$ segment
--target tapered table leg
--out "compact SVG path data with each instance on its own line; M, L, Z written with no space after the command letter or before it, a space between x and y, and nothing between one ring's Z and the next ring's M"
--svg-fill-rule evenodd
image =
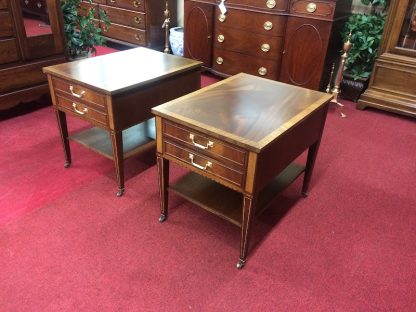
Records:
M116 131L118 132L110 131L111 140L112 144L113 156L115 165L117 182L118 186L118 191L116 195L119 197L123 195L125 189L124 186L124 163L123 146L123 142L122 131Z
M305 171L303 184L302 189L302 194L305 198L306 197L308 196L308 192L310 181L315 163L320 143L320 140L313 144L309 147Z
M249 240L250 236L252 221L254 216L255 208L256 198L250 195L244 195L243 202L243 210L242 217L243 215L241 232L240 249L240 257L238 262L236 266L238 270L244 267L246 261L249 244Z
M71 155L69 142L68 137L68 133L66 115L65 113L59 110L55 109L59 131L60 132L61 140L63 147L65 159L64 167L67 168L70 166L71 162Z
M159 222L163 222L167 219L168 215L168 195L169 173L169 161L165 159L159 155L157 155L157 159L158 177L160 194L161 202L161 214L159 218Z

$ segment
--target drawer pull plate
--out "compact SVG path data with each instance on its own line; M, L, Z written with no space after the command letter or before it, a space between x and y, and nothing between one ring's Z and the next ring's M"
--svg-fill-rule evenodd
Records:
M77 98L82 98L84 96L85 92L85 90L82 90L80 94L75 93L74 91L74 87L71 85L69 88L72 95Z
M314 13L316 11L317 7L318 6L314 3L312 2L308 4L306 8L307 12L312 13Z
M224 22L226 19L226 15L222 14L220 14L218 18L218 19L220 22Z
M115 3L117 1L115 0L110 0L110 3Z
M270 51L270 45L266 43L265 43L261 45L261 49L263 52L267 52Z
M210 141L208 141L208 142L205 146L198 143L194 141L195 137L193 136L195 135L191 133L189 136L189 138L194 146L195 146L201 149L205 149L204 150L214 146L214 142Z
M134 34L136 35L134 36L136 40L141 41L142 40L142 36L138 34Z
M137 15L134 19L134 22L138 24L140 24L142 20L142 18L138 16Z
M266 21L263 25L264 29L267 30L271 30L273 27L273 23L269 21Z
M264 76L267 74L267 69L264 67L260 67L258 70L259 75Z
M75 112L81 115L85 115L88 111L88 109L86 108L81 109L83 110L79 110L76 103L72 103L72 107L74 108Z
M223 41L224 43L225 38L224 35L220 34L220 36L219 34L217 38L218 42L222 43Z
M221 57L217 57L216 61L218 65L219 63L219 65L223 64L223 58Z
M271 9L275 7L276 5L276 1L274 0L267 0L266 4L267 8Z
M190 160L192 165L197 168L202 170L206 170L208 167L212 167L212 163L209 161L208 160L206 164L205 165L205 166L200 165L194 162L194 155L190 153L189 154L189 158Z
M137 8L141 5L141 2L136 0L134 1L133 2L133 6Z

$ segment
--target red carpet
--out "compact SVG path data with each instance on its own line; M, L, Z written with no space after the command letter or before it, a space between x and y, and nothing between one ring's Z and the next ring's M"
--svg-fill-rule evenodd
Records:
M159 224L159 198L153 152L126 161L126 193L121 199L115 196L116 186L113 162L71 142L73 165L68 169L63 168L64 158L52 107L45 107L32 112L0 121L0 183L1 187L0 200L0 311L291 311L413 311L416 306L416 191L416 127L415 120L374 110L357 111L352 103L346 102L347 119L340 119L334 106L330 109L308 199L300 197L301 179L297 181L276 199L273 205L257 222L247 265L241 272L234 268L239 254L239 229L172 194L170 198L171 218L163 224ZM85 127L81 121L71 118L69 122L70 131ZM173 166L172 179L178 178L184 171ZM204 84L210 83L213 77L205 78Z

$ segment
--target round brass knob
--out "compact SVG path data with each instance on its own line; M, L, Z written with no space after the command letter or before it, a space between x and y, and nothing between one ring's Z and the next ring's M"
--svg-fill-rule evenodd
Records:
M271 9L275 7L276 5L276 1L274 0L267 0L266 4L267 8L270 8Z
M225 38L224 35L220 34L220 36L219 34L217 38L218 42L222 42L220 43L224 42Z
M220 14L218 18L218 19L220 22L224 22L226 18L226 15L222 14Z
M140 24L142 20L142 18L138 16L137 15L134 19L134 22L138 24Z
M40 9L42 7L42 3L41 2L37 2L37 7Z
M265 30L271 30L273 27L273 23L269 21L266 21L263 26Z
M312 2L308 4L306 8L307 12L312 13L314 13L316 11L317 7L318 6L314 3Z
M270 51L270 45L266 43L265 43L261 45L261 49L263 52L267 52Z
M267 69L264 67L260 67L258 70L259 75L264 76L267 74Z
M30 1L26 0L23 2L27 5L30 3L28 2Z
M137 8L141 5L141 2L136 0L134 1L133 2L133 6Z
M223 64L223 58L221 57L217 57L216 62L216 63L220 65Z

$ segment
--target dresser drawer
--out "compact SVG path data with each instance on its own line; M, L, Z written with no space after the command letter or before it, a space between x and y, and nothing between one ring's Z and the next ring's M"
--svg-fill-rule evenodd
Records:
M7 12L0 12L0 38L2 37L6 37L13 36L13 30L12 21L9 13Z
M10 63L11 62L18 61L19 59L19 55L17 50L16 41L15 39L11 39L1 40L0 38L0 64Z
M8 8L7 1L8 0L0 0L0 9L4 9Z
M145 0L107 0L107 5L113 6L115 7L144 12L145 8L145 3L144 5ZM158 1L156 0L150 0L153 1ZM163 12L160 13L163 14Z
M242 72L274 80L277 80L280 69L280 59L277 61L272 61L268 59L262 59L255 57L235 52L224 50L225 49L214 48L213 69L216 71L229 75L234 75L238 73Z
M146 31L139 29L125 26L117 24L112 24L109 26L102 26L104 36L124 41L138 45L146 46Z
M244 169L246 164L247 153L245 150L239 149L217 139L210 137L205 134L189 129L185 127L170 123L165 121L163 124L163 133L166 138L172 141L172 139L180 142L189 148L195 150L197 150L208 155L212 158L216 158L220 161L228 161L237 165Z
M169 156L191 167L199 173L220 178L222 180L232 184L238 187L243 187L244 180L245 176L244 172L237 171L229 167L214 159L208 157L202 154L196 152L179 146L172 142L164 140L164 153Z
M76 84L71 83L60 79L52 78L54 90L59 94L64 94L66 98L68 98L74 101L84 101L89 103L96 107L96 109L100 109L104 111L106 107L105 96L97 92Z
M321 18L326 18L330 19L334 16L335 10L336 2L314 1L303 0L299 0L291 4L290 13L294 14L311 17L311 16L315 16Z
M114 23L132 27L136 28L145 29L146 24L145 13L141 12L133 11L126 10L103 5L99 7L104 10L105 10L111 22Z
M267 59L276 60L281 59L281 54L283 47L283 37L275 37L256 34L235 29L231 29L224 27L218 27L214 38L215 46L219 48Z
M288 10L288 6L289 0L228 0L224 3L226 4L235 5L239 5L256 8L270 10L278 12L287 12ZM217 0L218 4L222 1Z
M97 123L106 126L108 123L107 118L107 114L104 112L96 110L96 108L91 105L83 103L85 102L76 101L72 98L67 98L56 94L56 103L57 107L64 110L64 111L72 113L85 120L97 124Z

